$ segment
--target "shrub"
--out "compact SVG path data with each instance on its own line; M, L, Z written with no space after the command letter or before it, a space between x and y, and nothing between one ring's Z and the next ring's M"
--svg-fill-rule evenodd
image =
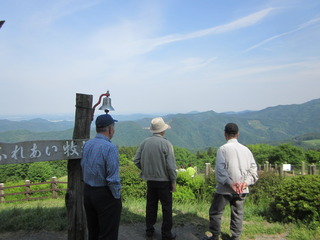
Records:
M211 174L205 178L205 183L204 187L202 191L202 196L203 200L212 201L214 195L216 191L216 188L217 182L214 174Z
M192 190L189 187L181 185L177 185L176 188L176 192L173 193L173 198L175 201L182 202L189 202L196 199L196 197Z
M275 196L275 192L279 187L281 184L283 180L276 172L268 171L270 172L260 172L259 175L259 179L255 185L249 187L250 191L250 196L252 200L256 203L265 202L269 202L269 203L273 200Z
M30 164L28 171L28 177L31 182L43 182L49 179L53 176L53 169L49 162L37 162Z
M139 176L140 175L140 171L136 166L132 164L128 164L120 167L120 174L122 187L121 191L122 199L125 200L129 198L129 197L138 198L144 198L146 195L146 191L147 187L146 186L146 182L142 180Z
M274 201L271 205L271 208L276 219L283 222L301 222L310 226L315 226L319 225L320 221L320 200L320 176L311 175L302 176L289 178L284 179L282 185L276 190L275 195Z
M181 191L182 192L178 194L180 199L188 199L189 196L191 200L192 199L205 200L210 200L212 197L212 195L215 191L215 183L214 176L205 179L204 176L200 175L195 175L193 178L189 176L187 172L178 172L177 181L177 190L178 192L178 187ZM185 191L186 196L181 196ZM186 191L187 187L190 190ZM193 193L191 196L190 191ZM192 197L194 196L195 198Z

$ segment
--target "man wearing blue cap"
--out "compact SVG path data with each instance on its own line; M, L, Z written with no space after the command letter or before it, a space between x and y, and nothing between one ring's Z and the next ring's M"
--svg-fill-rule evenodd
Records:
M115 133L114 124L118 120L114 120L109 114L104 114L99 116L98 116L95 122L97 134L95 138L91 139L85 143L83 150L81 164L83 172L84 190L84 205L86 213L89 236L89 240L117 240L119 228L120 218L122 207L122 202L120 196L120 188L121 188L119 172L119 156L117 147L111 142L111 139Z

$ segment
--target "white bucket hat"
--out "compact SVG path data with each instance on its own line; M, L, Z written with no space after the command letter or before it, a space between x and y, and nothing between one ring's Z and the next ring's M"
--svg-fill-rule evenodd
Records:
M160 133L166 130L171 128L168 124L167 125L161 117L156 117L158 118L155 118L151 120L151 124L150 131L153 133Z

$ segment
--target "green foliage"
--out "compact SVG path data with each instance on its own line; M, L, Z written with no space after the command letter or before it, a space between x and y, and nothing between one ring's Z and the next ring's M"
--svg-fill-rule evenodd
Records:
M182 165L187 165L186 163L192 162L196 160L196 156L188 150L184 148L174 146L174 150L176 162L178 166Z
M0 165L0 183L12 182L16 182L22 180L30 180L34 182L41 181L45 181L51 179L52 176L58 177L67 176L67 160L58 160L56 161L42 162L15 164Z
M307 150L305 153L306 159L308 163L316 163L320 161L320 153L319 151L311 150Z
M16 182L6 182L5 187L15 186L19 186L17 187L9 188L5 189L5 194L21 193L23 194L17 194L5 196L5 201L12 201L26 199L26 195L24 192L28 191L27 190L25 181L20 181ZM30 185L29 189L30 189L29 197L32 198L52 197L52 191L49 190L52 189L51 184L52 183L46 183L42 184ZM67 184L59 183L57 185L57 189L65 189L67 188ZM58 197L64 197L65 193L65 191L57 191ZM38 192L33 192L35 191L40 191Z
M51 164L47 162L35 162L37 163L33 163L29 166L28 173L28 177L31 182L43 182L49 179L53 176L53 169Z
M20 230L31 231L38 231L42 230L53 231L59 231L66 230L67 226L67 219L66 217L67 213L64 207L40 207L36 206L38 207L24 209L20 207L18 207L11 209L5 209L1 211L1 219L5 219L5 221L1 221L0 232L4 231L8 231L15 232Z
M271 156L272 152L275 147L267 144L257 144L253 145L248 145L248 147L252 152L254 156L256 163L261 165L265 163L266 161L270 161Z
M68 161L66 160L58 160L54 161L50 161L48 162L51 166L53 171L53 175L49 177L54 177L52 176L59 177L66 176L68 175L67 164L68 166Z
M11 181L17 181L26 179L29 166L29 164L10 164L6 165L0 165L0 181L1 183L5 183Z
M257 204L262 203L260 202L265 202L269 203L274 199L276 190L277 190L282 183L283 179L275 172L270 171L268 172L260 172L259 175L259 179L255 185L251 186L250 187L250 198Z
M287 144L281 144L273 149L272 154L271 152L270 160L269 162L273 164L281 164L286 163L295 165L300 166L303 160L304 162L305 158L305 157L303 149L299 147L293 146L291 144L285 143Z
M37 236L36 232L56 231L56 239L65 239L68 230L67 217L67 212L64 199L47 199L49 200L34 201L19 203L0 204L0 219L6 219L0 223L0 229L1 237L6 235L7 232L11 232L26 231L26 233L35 232L31 235ZM255 209L259 209L261 205L255 204L250 204L250 198L246 199L245 214L245 223L241 239L276 239L299 240L320 240L320 229L314 230L299 224L287 224L268 222L259 215L246 214L257 212ZM207 229L208 225L208 209L210 205L205 201L179 202L175 201L173 205L174 221L174 227L178 232L183 231L184 236L190 232L197 236L202 236ZM146 199L132 199L123 202L123 209L121 215L121 226L125 229L128 227L139 235L142 228L136 227L145 223L145 213ZM230 231L230 214L228 206L222 218L222 230L225 234L224 239L229 239ZM159 208L159 218L161 218L161 211Z
M201 199L210 199L213 193L212 188L211 182L207 182L204 177L205 176L199 175L195 175L193 178L189 176L187 172L183 172L179 171L178 173L177 180L177 194L176 198L183 199L188 199L192 200L196 199L200 200ZM180 189L179 192L178 192L178 188ZM186 190L188 187L188 191ZM215 184L214 187L215 189Z
M187 186L181 185L177 185L176 190L177 191L173 193L173 199L178 202L190 202L195 200L196 198L196 197L192 190Z
M172 114L164 117L166 122L170 122L172 129L166 132L166 137L176 146L182 147L193 150L204 149L212 146L217 147L224 143L223 128L227 122L235 122L239 125L241 134L239 140L245 144L250 144L274 141L286 141L298 135L302 135L312 133L312 139L319 139L319 134L315 134L315 130L320 129L320 99L316 99L303 104L271 107L258 111L254 111L238 113L218 113L211 111L188 114ZM29 121L16 121L0 120L0 142L15 142L35 140L72 139L73 122L51 122L39 119L34 119ZM135 121L121 121L116 124L116 133L112 140L112 142L119 146L138 146L150 133L147 129L150 125L150 118L145 118Z
M134 157L138 147L134 147L120 146L122 147L118 147L119 153L121 156L125 156L129 161L132 161Z
M17 187L5 189L5 194L10 194L20 192L24 192L26 191L25 182L23 181L19 181L17 182L9 182L5 184L5 187L16 186L20 186L21 184L21 187ZM16 194L18 195L13 195L5 196L5 201L20 200L25 198L25 195L23 194Z
M140 171L135 165L131 163L131 164L124 165L120 167L120 175L122 187L121 192L122 199L126 200L127 199L131 197L136 198L144 198L146 195L146 182L142 180L139 176L140 175Z
M316 175L307 175L305 176L293 177L284 179L284 180L277 190L276 190L274 200L271 206L272 208L275 219L280 221L287 222L300 222L307 224L312 227L319 226L320 222L320 176Z

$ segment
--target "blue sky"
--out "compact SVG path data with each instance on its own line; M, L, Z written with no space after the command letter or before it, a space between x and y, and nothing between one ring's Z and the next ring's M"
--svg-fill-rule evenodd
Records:
M148 113L184 113L192 111L207 111L212 110L217 112L251 110L260 110L271 106L303 103L320 97L320 0L200 0L65 0L1 0L0 19L6 21L0 30L0 78L1 84L0 105L1 115L50 114L74 113L76 93L93 94L93 104L97 102L100 96L109 89L115 114Z

